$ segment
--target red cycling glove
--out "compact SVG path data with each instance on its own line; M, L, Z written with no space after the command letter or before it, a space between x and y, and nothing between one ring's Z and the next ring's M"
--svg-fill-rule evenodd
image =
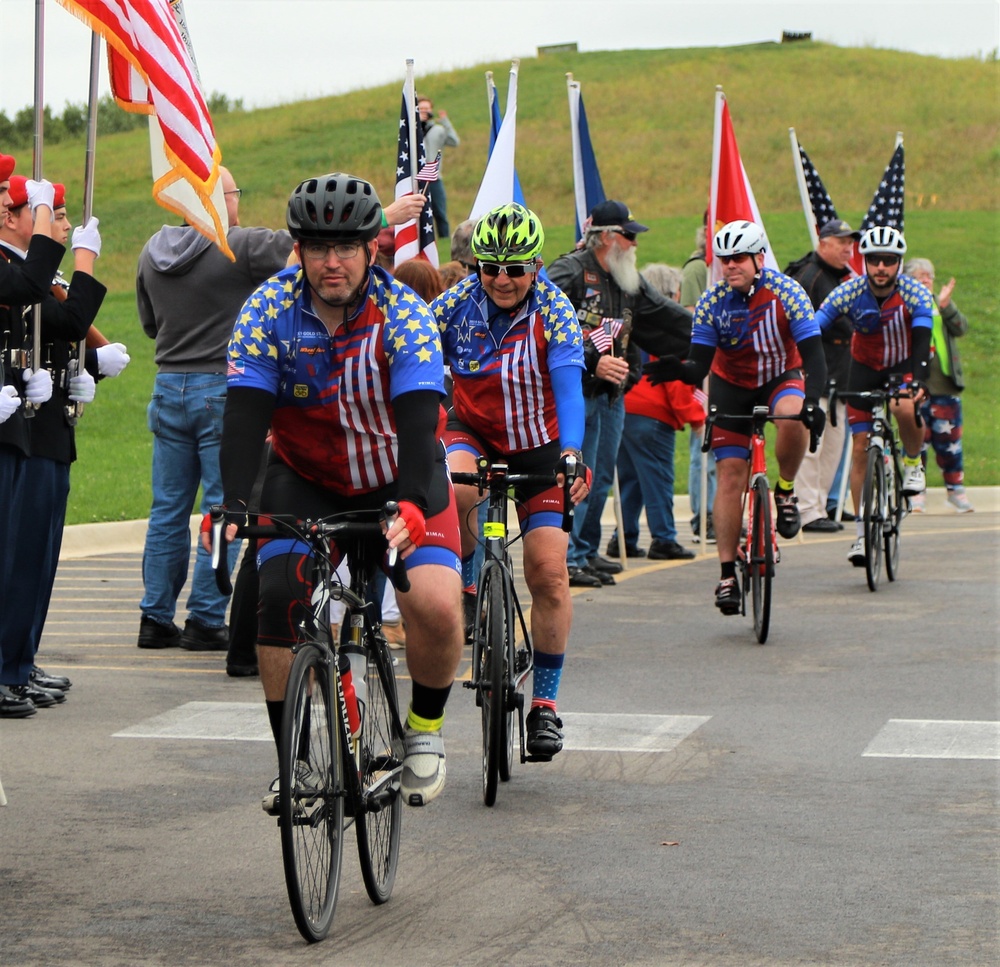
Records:
M409 533L409 539L414 546L419 547L422 543L426 535L425 513L416 505L408 501L402 500L398 502L399 508L399 517L402 518Z

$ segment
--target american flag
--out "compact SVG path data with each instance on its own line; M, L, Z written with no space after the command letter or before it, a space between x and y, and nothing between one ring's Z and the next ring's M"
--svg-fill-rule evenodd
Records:
M807 188L813 217L817 231L827 222L839 217L831 199L815 168L800 142L798 147Z
M418 182L428 182L437 181L439 177L441 158L443 154L439 151L434 161L423 165L419 170L417 174L417 178Z
M429 198L418 219L394 227L394 266L413 258L424 257L435 266L439 265L434 232L432 206ZM411 136L405 91L402 98L397 149L396 180L395 195L397 199L413 193L413 160L411 156ZM427 163L421 127L418 122L415 126L416 137L418 172L426 169Z
M595 347L602 353L607 351L612 347L614 338L620 333L623 323L622 319L602 318L600 324L586 332Z
M904 232L904 202L905 172L904 149L901 142L896 148L891 160L884 173L875 195L861 226L862 232L877 226L888 226Z

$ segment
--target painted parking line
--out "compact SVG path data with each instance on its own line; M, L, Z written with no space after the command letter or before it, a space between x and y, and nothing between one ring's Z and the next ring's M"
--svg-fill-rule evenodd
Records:
M1000 722L991 721L908 720L890 719L863 752L863 756L901 758L972 759L982 760L1000 759Z

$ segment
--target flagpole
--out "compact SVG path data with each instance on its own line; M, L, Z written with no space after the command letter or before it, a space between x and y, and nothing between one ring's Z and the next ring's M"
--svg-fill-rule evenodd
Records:
M416 175L419 162L417 155L417 134L415 126L416 105L415 100L415 78L414 59L406 58L406 79L405 83L410 153L411 185L411 190L415 195L418 190ZM418 220L418 233L419 231L419 218Z
M812 212L812 208L797 139L794 127L789 127L789 132L794 166L805 218L810 237L811 246L814 250L818 243L818 232Z

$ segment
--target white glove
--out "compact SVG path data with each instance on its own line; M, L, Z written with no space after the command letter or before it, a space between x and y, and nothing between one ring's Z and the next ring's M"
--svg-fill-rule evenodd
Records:
M108 377L117 377L131 361L125 345L120 343L113 343L97 348L96 352L98 361L98 367L100 375Z
M79 226L73 230L71 247L75 250L81 248L88 250L99 256L101 249L101 237L98 229L99 219L92 216L85 225Z
M46 180L34 181L36 180L27 180L25 184L28 202L32 215L40 204L52 209L54 202L54 188L53 184Z
M22 378L25 384L25 398L30 404L38 406L48 401L52 395L52 378L48 370L44 368L34 372L29 369L25 369L22 374Z
M21 400L13 386L5 385L0 390L0 424L7 421L21 404Z
M70 401L82 403L89 403L94 400L96 393L96 381L85 369L82 374L74 376L70 379L68 389L68 397Z

